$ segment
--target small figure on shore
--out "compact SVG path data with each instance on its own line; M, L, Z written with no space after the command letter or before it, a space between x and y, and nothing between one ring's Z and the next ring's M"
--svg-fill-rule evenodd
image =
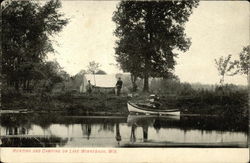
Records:
M121 77L119 77L117 83L116 84L117 92L117 96L119 96L121 92L122 84L123 86L123 80L122 82Z
M89 79L88 82L88 83L86 87L87 92L90 94L92 93L92 85Z

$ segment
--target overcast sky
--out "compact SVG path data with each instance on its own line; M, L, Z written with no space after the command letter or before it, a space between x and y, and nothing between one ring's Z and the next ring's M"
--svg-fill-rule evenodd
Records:
M192 38L192 44L188 52L178 55L175 72L179 77L182 82L197 82L209 84L215 84L219 82L218 72L215 67L214 59L231 54L233 55L233 59L237 59L239 53L243 47L249 44L249 3L242 1L201 1L199 6L195 9L189 20L186 24L186 32L187 36ZM49 59L56 59L68 74L74 75L81 70L86 68L89 62L94 60L102 65L101 69L109 73L115 73L120 71L110 63L116 63L114 56L114 49L116 37L112 34L115 28L115 24L112 20L112 16L118 3L117 1L62 1L62 5L61 12L65 13L65 17L70 18L70 23L54 38L57 42L54 46L57 52L54 56L49 55ZM227 77L224 82L238 84L247 84L246 76L239 76Z

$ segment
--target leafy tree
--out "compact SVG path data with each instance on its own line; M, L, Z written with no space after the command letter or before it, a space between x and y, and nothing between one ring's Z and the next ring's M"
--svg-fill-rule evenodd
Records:
M95 75L97 71L98 71L100 66L102 66L100 64L94 61L89 62L89 65L87 67L89 68L87 70L88 72L93 74L94 76L94 80L96 86Z
M63 81L67 81L69 77L69 73L68 75L67 72L63 71L58 62L56 61L48 61L35 65L37 66L33 69L37 72L28 72L27 74L31 76L29 79L29 76L25 76L23 77L21 81L25 81L27 80L28 82L22 84L23 86L23 90L25 90L30 91L43 89L45 91L50 92L55 85L55 84L59 83L63 83ZM24 74L26 73L21 73Z
M58 62L54 61L48 61L50 62L45 62L41 69L42 69L43 72L45 76L44 77L44 78L46 82L44 83L44 87L45 87L47 91L51 91L53 87L56 83L59 83L63 81L63 76L59 75L62 73L62 69L59 64Z
M63 80L64 81L68 81L70 77L70 76L66 71L62 70L58 72L58 74Z
M237 65L239 73L247 75L249 71L250 65L250 45L249 45L245 47L242 48L244 49L240 52L239 56L239 60L234 61L238 64Z
M219 59L215 59L216 68L217 68L220 78L220 84L223 85L224 83L224 79L225 75L232 76L238 73L237 69L236 71L235 68L236 64L237 64L236 62L232 62L231 59L231 55L228 55L228 56L224 58L222 55Z
M25 84L28 87L31 80L37 80L45 76L41 74L45 71L40 70L44 65L43 61L47 53L55 51L53 50L51 36L61 31L64 26L68 23L68 19L63 18L63 14L59 13L58 9L61 7L61 3L57 0L50 0L41 6L37 3L33 1L10 1L6 8L2 12L2 54L3 52L2 61L2 72L6 77L6 81L9 86L15 86L17 91L22 84L25 88Z
M102 70L98 70L96 73L97 74L101 74L103 75L108 74L106 72Z
M192 14L192 9L198 6L198 0L193 0L191 1L165 1L167 2L159 1L123 1L118 5L117 9L114 13L113 20L117 26L114 33L119 39L116 43L116 47L115 49L117 62L120 64L121 68L125 71L131 72L132 76L132 81L134 84L138 76L144 78L144 91L149 91L148 78L151 77L160 77L158 76L167 77L173 71L175 64L175 58L178 54L174 52L175 48L181 51L187 51L191 43L190 39L186 37L184 30L184 24L188 21L188 17Z

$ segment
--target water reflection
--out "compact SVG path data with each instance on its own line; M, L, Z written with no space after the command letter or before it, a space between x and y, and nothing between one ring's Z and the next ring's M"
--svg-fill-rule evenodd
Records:
M29 130L29 129L24 128L26 127L6 127L6 135L20 135L18 134L23 135L28 134Z
M116 125L116 140L119 146L121 139L122 141L120 131L119 123L116 123L115 127Z
M103 124L101 124L99 129L98 132L102 132L103 131L108 132L112 132L113 134L114 130L114 124L110 123L112 124L105 123Z
M133 115L129 115L127 119L127 122L130 127L131 124L131 129L132 141L130 142L134 142L136 141L135 130L137 127L141 127L142 129L143 137L143 141L146 142L148 138L148 130L149 126L150 126L154 123L155 119L149 116L143 116Z
M77 116L49 115L19 114L1 114L1 146L6 147L142 147L156 147L160 146L164 147L173 146L205 146L207 147L216 145L218 146L247 147L247 123L241 122L235 122L233 123L225 119L221 119L212 117L176 117L172 116L168 117L146 116L130 115L127 117L119 117Z
M130 142L132 143L136 142L135 129L136 131L136 125L132 124L131 131Z
M83 135L87 135L87 139L89 139L91 134L91 124L81 124L81 127Z
M205 129L203 130L199 130L201 122L197 118L191 117L193 118L170 116L161 117L155 116L147 116L129 115L127 121L128 125L131 126L130 142L124 144L125 147L187 147L240 147L247 147L247 134L242 132L223 131L219 131L213 130L209 125L209 130L205 130L207 123L202 125ZM191 130L191 128L187 120L192 120L190 124L194 124L194 119L196 123ZM137 139L141 133L142 133L142 139ZM136 129L142 130L142 132L136 132ZM212 118L209 120L213 121L216 119ZM154 131L152 130L154 127Z
M29 132L30 128L25 128L25 126L20 126L22 127L6 127L5 130L6 131L5 134L3 134L1 129L1 146L10 147L52 147L63 146L66 144L67 140L56 136L50 135L52 136L40 135L30 135Z
M131 126L131 131L130 142L132 143L136 142L136 128L140 128L142 129L143 137L143 142L147 142L148 138L148 133L149 127L153 126L153 127L156 131L158 134L161 127L160 119L169 120L180 120L180 116L170 116L160 117L156 116L138 115L129 115L127 119L127 122L128 126Z

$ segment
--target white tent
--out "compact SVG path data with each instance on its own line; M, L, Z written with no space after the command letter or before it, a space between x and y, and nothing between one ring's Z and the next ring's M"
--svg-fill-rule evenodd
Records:
M84 75L87 81L90 80L91 84L98 87L115 87L115 85L117 81L116 75L114 74L109 74L101 75L97 74L99 75L85 74L87 75Z
M117 80L117 75L115 74L108 74L102 75L98 74L94 75L92 74L84 74L83 78L83 82L80 87L80 92L86 92L86 87L88 83L88 80L90 80L90 82L93 86L97 87L106 88L115 88L115 87Z

